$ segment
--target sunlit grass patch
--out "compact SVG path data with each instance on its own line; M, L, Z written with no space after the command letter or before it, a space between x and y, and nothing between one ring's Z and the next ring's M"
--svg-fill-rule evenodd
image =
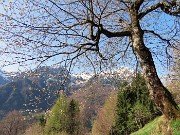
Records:
M165 135L169 134L176 135L180 135L180 120L178 119L179 120L174 120L170 121L166 120L164 116L161 116L154 119L154 120L147 124L141 129L136 132L135 132L130 135Z
M156 128L158 124L162 122L163 118L163 116L159 117L158 117L154 119L154 120L147 124L141 129L136 132L132 133L132 135L151 135L151 134L155 128Z

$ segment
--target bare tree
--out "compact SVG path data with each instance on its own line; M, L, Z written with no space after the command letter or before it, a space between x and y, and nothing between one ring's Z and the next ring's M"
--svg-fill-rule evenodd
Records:
M26 126L26 122L24 120L22 115L17 111L11 111L13 112L9 112L5 118L0 122L0 134L7 135L15 135L22 134L25 130Z
M173 44L179 42L178 34L180 34L178 29L180 12L178 0L60 0L46 0L42 1L36 0L14 0L7 2L1 2L1 8L3 8L0 21L0 29L2 40L8 45L2 47L2 52L9 56L9 55L14 56L13 62L23 64L28 61L32 61L40 63L54 58L58 58L60 63L64 63L70 67L78 60L82 62L85 60L89 61L95 70L100 64L100 70L104 65L107 66L110 62L113 66L120 60L127 57L130 58L132 51L135 55L135 57L141 65L142 71L150 92L150 95L163 114L169 119L178 117L178 107L170 93L163 85L158 76L153 58L157 58L159 61L163 60L165 56L169 58L168 51L168 47L173 47ZM6 60L6 64L12 64Z

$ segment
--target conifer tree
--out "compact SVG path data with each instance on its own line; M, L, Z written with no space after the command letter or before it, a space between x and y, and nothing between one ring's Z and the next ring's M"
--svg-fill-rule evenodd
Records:
M52 108L50 112L49 117L48 116L45 128L45 131L47 134L60 132L62 131L66 131L68 122L67 113L68 103L66 99L65 100L65 96L63 93L58 100L57 100L55 104Z
M48 134L53 134L53 135L57 133L65 133L71 135L78 135L79 127L79 109L78 102L72 99L70 102L66 98L64 94L62 94L58 100L57 100L55 104L52 108L50 112L49 117L48 116L45 128L45 133Z
M143 127L148 121L152 119L156 116L160 114L148 95L149 95L148 89L145 83L145 80L141 77L143 76L139 75L133 79L132 83L128 85L128 83L124 83L120 90L118 94L117 108L117 115L115 127L114 126L113 133L115 135L120 134L127 135Z
M69 104L68 111L68 116L69 120L67 132L72 135L78 135L79 125L80 125L79 114L79 110L80 112L78 104L74 99L72 99Z

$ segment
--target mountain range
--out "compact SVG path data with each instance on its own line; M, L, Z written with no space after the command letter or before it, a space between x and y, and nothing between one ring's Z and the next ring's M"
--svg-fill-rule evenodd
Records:
M133 73L129 68L123 67L117 70L111 71L107 71L96 75L86 74L70 74L65 68L61 67L56 68L45 66L32 71L23 72L19 73L14 73L13 76L2 71L0 71L0 117L1 119L4 115L6 113L13 110L20 110L26 113L30 114L35 112L39 112L50 108L63 90L69 97L77 99L80 102L84 104L87 103L85 106L90 106L91 102L97 102L97 108L103 104L109 92L118 88L119 88L122 82L131 80ZM91 93L97 93L98 96L95 97L88 102L87 97L93 94ZM94 114L98 109L95 110Z

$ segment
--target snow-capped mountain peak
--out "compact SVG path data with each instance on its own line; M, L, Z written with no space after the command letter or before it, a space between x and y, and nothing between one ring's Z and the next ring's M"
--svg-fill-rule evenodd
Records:
M72 74L72 78L71 81L72 85L79 85L84 84L93 76L91 74L85 73L82 73L78 74Z
M73 77L80 78L84 79L82 80L87 80L91 78L93 76L91 74L85 73L81 73L79 74L73 74Z
M93 80L97 80L95 81L102 80L106 80L106 81L102 81L106 83L108 79L109 80L108 82L114 81L128 81L130 82L133 76L134 72L134 70L133 70L128 67L120 67L120 68L113 70L107 70L98 74L95 75L91 74L84 73L78 74L73 74L72 76L72 80L71 78L72 85L80 85L82 86L90 80L92 81Z
M120 67L120 68L112 70L108 70L100 73L98 76L100 76L104 78L110 78L108 77L113 78L119 78L123 80L127 80L128 81L131 77L132 79L133 73L134 75L134 70L133 70L128 67Z

